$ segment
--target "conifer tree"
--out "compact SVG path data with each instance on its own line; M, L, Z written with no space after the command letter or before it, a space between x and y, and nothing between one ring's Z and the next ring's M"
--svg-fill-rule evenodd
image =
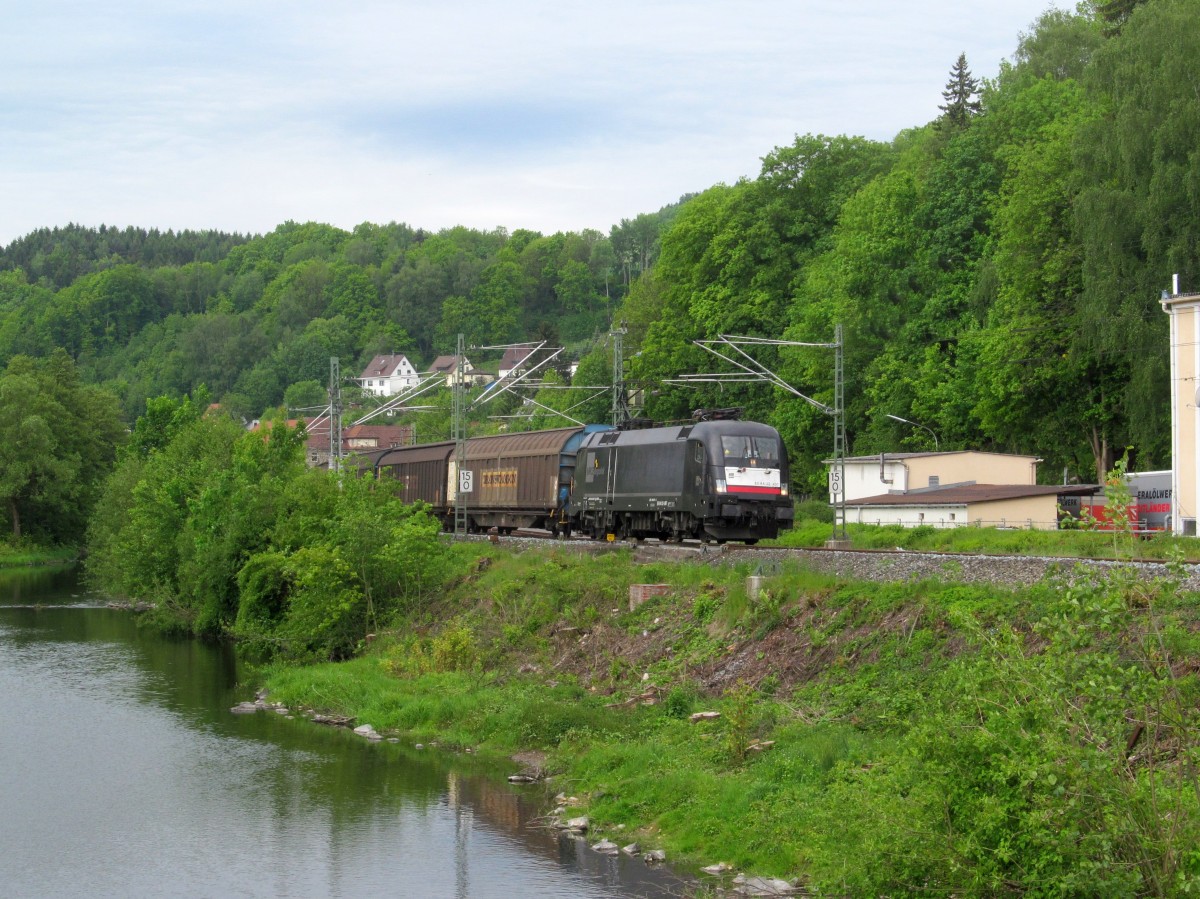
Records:
M1104 33L1108 36L1115 36L1130 16L1135 8L1145 2L1145 0L1108 0L1097 4L1096 11L1102 20L1106 23Z
M967 64L965 53L961 53L950 72L950 78L942 95L947 104L938 106L943 111L942 124L952 129L961 129L967 125L971 117L981 112L981 104L978 98L978 81L972 76Z

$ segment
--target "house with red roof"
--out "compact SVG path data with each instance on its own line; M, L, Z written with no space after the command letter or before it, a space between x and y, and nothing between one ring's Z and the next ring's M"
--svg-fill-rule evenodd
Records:
M414 442L413 428L408 425L352 425L342 429L342 455L366 454L378 450L410 445ZM308 437L306 444L306 457L310 467L330 467L332 458L329 419L318 419L307 425Z
M410 445L415 442L414 429L408 425L350 425L342 429L342 457ZM306 460L309 467L329 468L331 464L331 423L328 415L312 418L287 420L288 427L295 428L303 425L307 435L305 447ZM255 421L250 427L251 431L268 430L272 423Z
M528 362L533 360L529 357L533 356L534 348L530 346L521 346L519 347L510 347L506 349L498 368L498 376L501 380L511 375L520 375Z

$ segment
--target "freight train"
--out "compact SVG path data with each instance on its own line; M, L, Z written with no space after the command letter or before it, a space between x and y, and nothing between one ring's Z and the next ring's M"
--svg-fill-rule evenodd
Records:
M459 488L463 490L466 526L472 533L492 528L504 534L518 528L542 528L564 537L576 532L598 539L644 539L758 542L792 526L786 449L776 430L762 423L724 420L638 429L618 429L596 425L473 438L465 441L465 459L460 467L453 441L393 448L365 456L361 463L378 477L394 479L404 500L426 502L448 530L454 527Z

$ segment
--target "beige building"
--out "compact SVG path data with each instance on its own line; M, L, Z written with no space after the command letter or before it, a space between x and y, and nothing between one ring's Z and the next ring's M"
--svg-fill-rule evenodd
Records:
M1170 318L1170 363L1172 446L1172 495L1174 502L1172 529L1177 534L1197 535L1197 519L1200 514L1200 385L1200 294L1173 294L1164 291L1161 305Z
M1019 485L971 484L957 486L928 488L902 493L889 493L846 501L846 522L877 525L926 526L949 528L968 526L1000 527L1053 530L1059 527L1059 508L1063 498L1092 495L1099 489L1095 486Z
M845 458L845 522L912 527L923 525L946 528L969 526L1057 529L1059 525L1061 506L1098 492L1096 486L1037 485L1037 456L973 451L948 451L944 452L890 453ZM837 505L840 499L836 487L834 460L825 460L830 469L830 503Z
M453 387L459 378L458 369L458 355L443 355L437 357L432 364L430 369L431 373L441 374L445 376L446 387ZM462 379L469 386L477 386L489 383L495 379L491 374L475 368L465 356L462 361Z
M973 451L947 451L943 452L888 453L869 456L846 457L845 462L846 503L891 492L903 492L934 487L971 484L1014 485L1036 485L1038 457L1021 455ZM837 504L839 498L834 488L834 460L825 460L829 470L830 503Z

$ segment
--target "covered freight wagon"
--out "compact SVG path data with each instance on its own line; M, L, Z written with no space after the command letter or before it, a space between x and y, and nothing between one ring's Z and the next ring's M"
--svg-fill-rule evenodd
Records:
M575 466L575 453L584 435L610 429L606 424L470 438L465 442L465 470L471 489L463 497L469 531L495 527L504 532L520 527L554 528L556 512L562 508ZM428 502L449 529L453 523L459 486L464 480L460 475L455 442L440 443L396 448L373 456L373 465L379 476L392 478L401 485L404 500Z
M378 476L393 479L398 483L398 493L405 502L424 502L432 505L439 516L444 515L447 502L447 481L449 461L455 450L454 442L439 443L393 448L371 455L371 463Z

